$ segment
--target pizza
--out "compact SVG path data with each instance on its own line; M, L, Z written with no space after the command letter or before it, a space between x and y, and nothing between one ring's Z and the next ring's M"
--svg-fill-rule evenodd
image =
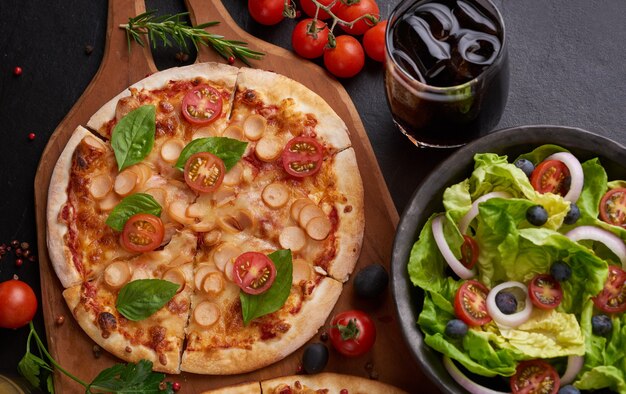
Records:
M378 381L355 376L327 372L313 375L297 375L280 377L257 382L244 383L219 389L206 391L202 394L256 394L347 394L402 394L406 392L393 386Z
M324 323L333 308L359 256L364 228L363 187L346 125L322 98L296 81L268 71L205 63L156 72L125 90L98 110L84 126L75 129L55 165L49 188L47 212L47 241L49 258L64 289L63 295L78 324L98 345L125 361L150 360L154 370L170 373L233 374L254 370L284 358L309 340Z

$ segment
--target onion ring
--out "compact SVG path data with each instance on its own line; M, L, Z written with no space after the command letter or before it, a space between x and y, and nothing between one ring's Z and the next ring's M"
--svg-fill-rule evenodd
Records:
M584 362L584 356L579 356L573 355L568 357L567 367L566 370L560 379L561 385L562 386L572 383L575 379L576 375L579 373L583 366Z
M532 303L530 300L527 287L522 283L514 281L508 281L500 284L491 289L487 296L486 305L489 314L496 323L504 327L514 328L524 323L529 319L533 309ZM503 313L498 307L495 300L498 293L502 290L511 287L515 287L521 289L525 295L525 304L522 310L508 315Z
M436 244L445 260L453 271L462 279L470 279L476 275L475 269L468 269L456 258L448 245L443 234L442 215L439 215L432 220L432 231Z
M476 199L472 204L471 208L459 222L459 229L462 234L466 234L468 228L471 221L479 214L478 207L479 204L492 198L511 198L512 196L508 192L500 191L494 191L486 194Z
M496 391L485 387L476 383L462 373L454 363L449 357L444 355L443 358L443 364L446 369L452 378L461 386L471 394L510 394L510 392L506 392Z
M573 241L586 240L591 240L603 243L608 248L619 258L623 269L626 269L626 246L621 238L606 230L592 226L580 226L564 234Z
M570 173L571 181L568 193L562 198L575 204L581 194L584 182L584 175L582 167L578 159L570 153L566 152L559 152L548 156L545 160L557 160L563 163L568 169Z

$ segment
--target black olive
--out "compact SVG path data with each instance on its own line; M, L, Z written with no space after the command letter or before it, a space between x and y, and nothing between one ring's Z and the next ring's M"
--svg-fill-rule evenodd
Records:
M303 356L302 365L305 371L309 374L313 374L321 372L325 367L328 361L329 357L329 353L328 349L324 344L320 343L314 343L309 345L305 348Z
M378 264L372 264L362 269L355 275L354 282L354 290L358 297L372 299L370 298L375 298L382 294L385 289L386 289L389 279L388 273L382 265Z

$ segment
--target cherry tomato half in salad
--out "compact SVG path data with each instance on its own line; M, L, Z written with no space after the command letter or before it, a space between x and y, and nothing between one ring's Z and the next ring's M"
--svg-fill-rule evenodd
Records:
M597 296L592 299L597 308L606 313L620 313L626 311L626 272L620 268L614 265L609 265L608 270L608 276L603 289Z
M276 274L276 269L272 260L264 254L257 252L247 252L240 255L235 261L233 268L233 277L236 284L246 293L254 295L263 293L269 289L275 280Z
M556 308L561 303L563 296L563 292L559 283L550 274L541 274L535 276L528 285L529 295L530 300L536 307L547 310Z
M164 235L164 227L160 218L154 215L146 213L140 213L132 216L126 221L121 235L120 242L124 249L130 252L137 252L142 253L154 250L161 245Z
M13 279L0 283L0 327L13 329L21 327L25 325L32 320L36 312L38 303L33 289L26 283L17 279Z
M464 241L461 247L461 257L460 261L467 269L472 269L476 263L478 259L479 249L477 242L471 237L467 235L463 235Z
M569 170L564 163L558 160L545 160L537 165L533 171L530 178L530 183L537 192L542 193L546 193L550 192L558 195L565 196L569 190L570 176Z
M329 333L332 345L342 354L349 357L356 357L364 354L370 350L374 343L376 338L376 328L374 323L370 317L364 312L357 310L349 310L338 314L332 318Z
M626 227L626 188L615 188L606 192L602 198L600 204L600 218L605 222L617 226Z
M222 160L216 156L208 152L200 152L191 156L186 162L184 170L184 177L185 181L190 188L200 193L207 193L215 191L222 183L225 173L225 166Z
M456 293L454 303L455 312L456 316L470 326L480 326L486 324L492 320L487 311L486 299L489 291L486 286L479 282L474 280L468 280L460 286Z
M282 161L285 171L291 175L297 177L304 177L314 175L320 170L323 159L323 147L314 139L310 137L295 137L287 143L282 153Z
M211 86L205 85L200 85L195 87L184 96L182 103L182 113L186 120L194 124L202 125L210 123L217 119L221 115L222 109L222 98L219 92Z
M314 19L308 18L299 22L294 29L292 33L292 47L297 54L308 59L312 59L323 56L324 49L328 42L329 29L323 21L318 20L313 29L312 27Z
M511 389L513 394L556 394L560 386L560 379L558 374L554 367L545 361L537 359L538 360L529 360L520 362L516 368L516 372L511 378L510 383Z

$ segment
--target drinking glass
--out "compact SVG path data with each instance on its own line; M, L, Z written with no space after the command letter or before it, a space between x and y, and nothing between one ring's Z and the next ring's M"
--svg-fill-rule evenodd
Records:
M490 0L403 0L394 10L389 19L386 35L385 86L387 99L395 124L418 147L452 148L460 146L492 130L501 117L508 96L509 74L507 46L504 24L501 14Z

